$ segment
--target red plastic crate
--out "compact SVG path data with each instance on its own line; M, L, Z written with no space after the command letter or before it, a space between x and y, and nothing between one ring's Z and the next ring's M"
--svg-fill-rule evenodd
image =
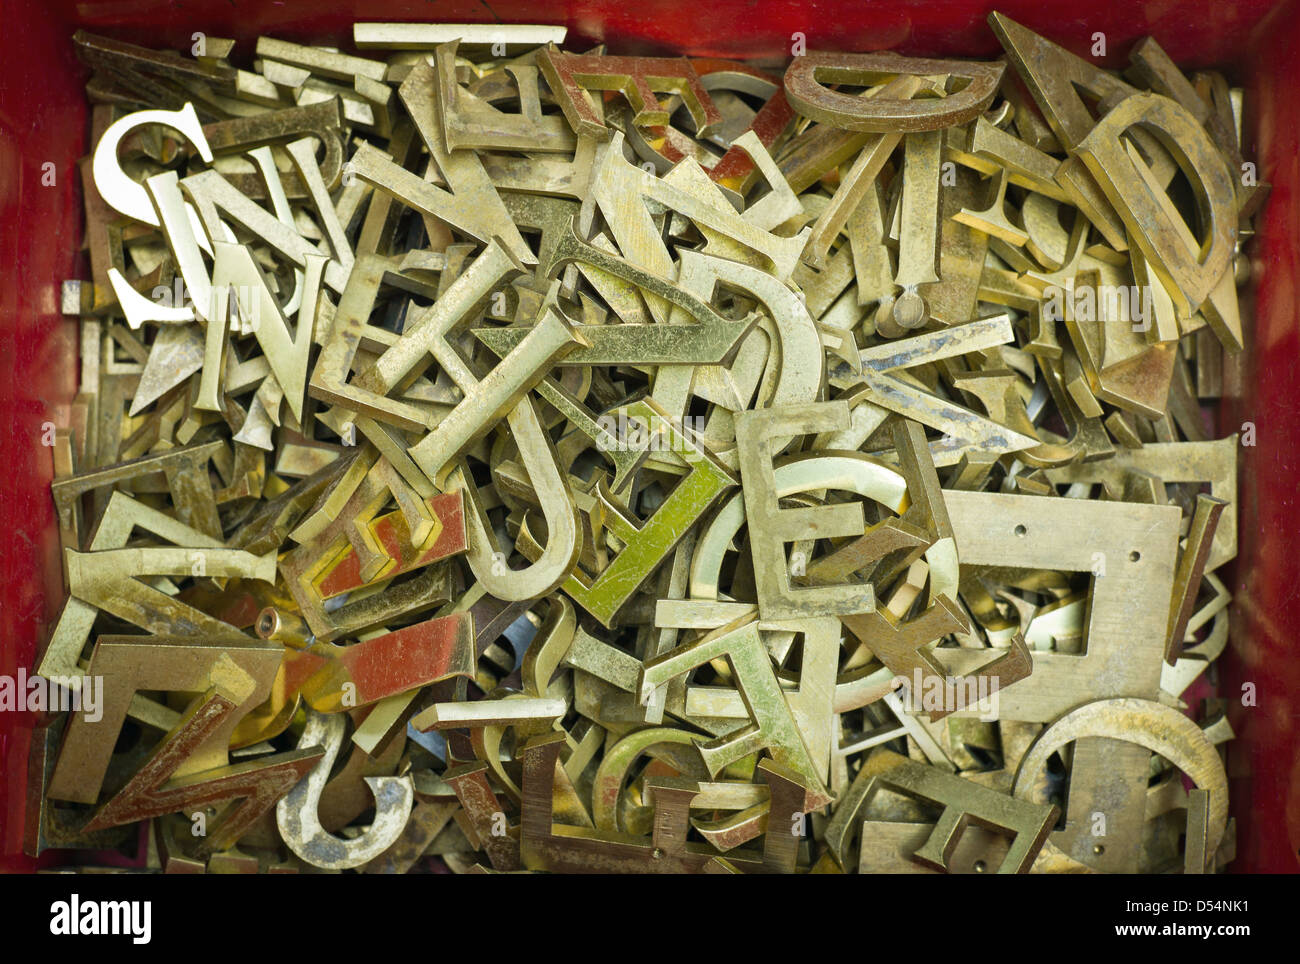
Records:
M1087 4L1016 0L999 3L931 0L716 0L709 4L658 0L505 0L252 2L248 0L5 0L0 41L0 372L0 625L0 675L31 667L39 644L63 602L51 483L51 450L41 444L42 429L76 393L77 325L59 313L59 282L88 275L80 244L82 206L75 162L88 151L85 70L75 58L70 38L79 27L150 47L189 48L194 31L239 39L234 59L247 60L258 34L348 47L354 21L565 23L571 46L604 42L615 52L785 60L796 32L804 34L808 50L893 50L912 55L992 57L1002 52L985 19L993 8L1084 56L1099 30L1107 39L1106 66L1123 67L1132 42L1151 34L1182 67L1218 67L1249 93L1244 152L1273 190L1251 247L1255 278L1242 300L1248 343L1236 392L1221 401L1217 426L1220 437L1253 421L1258 445L1240 449L1239 555L1229 572L1235 607L1230 647L1219 662L1236 738L1230 746L1231 811L1238 823L1236 872L1296 872L1300 867L1300 612L1300 554L1291 545L1300 470L1300 271L1295 250L1300 231L1300 100L1293 92L1300 55L1300 9L1291 1L1100 0ZM0 870L29 871L36 863L22 854L27 762L32 722L27 714L4 713L0 723ZM1256 706L1244 707L1234 697L1248 680L1257 686ZM52 162L55 184L42 182Z

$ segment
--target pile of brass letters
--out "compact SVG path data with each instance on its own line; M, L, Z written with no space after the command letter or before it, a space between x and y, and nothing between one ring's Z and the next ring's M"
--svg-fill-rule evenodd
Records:
M233 42L196 34L194 50L171 54L82 33L73 42L91 73L92 153L81 162L89 278L63 285L63 311L80 319L80 393L54 434L55 499L68 597L35 669L63 696L33 740L28 851L75 850L71 863L186 872L294 871L819 872L1214 872L1234 855L1222 744L1233 736L1212 683L1228 631L1228 591L1215 573L1236 554L1236 436L1212 439L1206 417L1243 347L1237 288L1250 274L1241 246L1267 191L1240 154L1241 93L1214 71L1183 75L1153 39L1136 44L1124 71L1104 70L994 13L1005 58L990 62L802 51L787 66L562 50L562 27L356 24L355 55L263 37L233 66Z

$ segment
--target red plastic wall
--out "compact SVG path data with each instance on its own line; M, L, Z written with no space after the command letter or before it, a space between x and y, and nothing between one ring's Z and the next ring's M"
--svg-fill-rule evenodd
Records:
M1274 190L1254 246L1256 312L1239 397L1224 399L1218 418L1221 435L1254 422L1258 445L1241 449L1240 550L1232 585L1237 609L1230 652L1222 660L1225 695L1233 697L1247 681L1256 685L1255 707L1232 700L1232 812L1237 816L1239 856L1233 871L1296 872L1300 850L1300 658L1295 642L1300 626L1300 554L1292 544L1300 457L1300 329L1298 322L1296 241L1300 228L1300 101L1293 92L1300 59L1300 15L1294 2L1158 0L955 2L912 0L780 2L773 0L723 0L683 3L672 0L533 0L529 2L370 0L273 2L121 0L2 0L0 24L0 436L0 675L28 668L61 603L49 449L41 445L42 428L76 392L76 325L58 313L59 282L86 276L80 248L81 201L74 162L87 150L84 72L74 58L69 37L79 26L148 46L190 47L192 32L237 38L236 59L249 59L252 39L265 32L290 40L347 45L354 21L565 23L573 43L605 42L615 51L785 59L794 33L804 33L808 49L892 50L921 55L994 56L1000 51L985 18L995 8L1081 54L1089 53L1096 31L1105 33L1109 66L1123 66L1131 41L1151 34L1184 67L1221 67L1248 89L1254 109L1246 145ZM7 712L0 719L0 870L27 870L34 864L21 855L30 719Z

